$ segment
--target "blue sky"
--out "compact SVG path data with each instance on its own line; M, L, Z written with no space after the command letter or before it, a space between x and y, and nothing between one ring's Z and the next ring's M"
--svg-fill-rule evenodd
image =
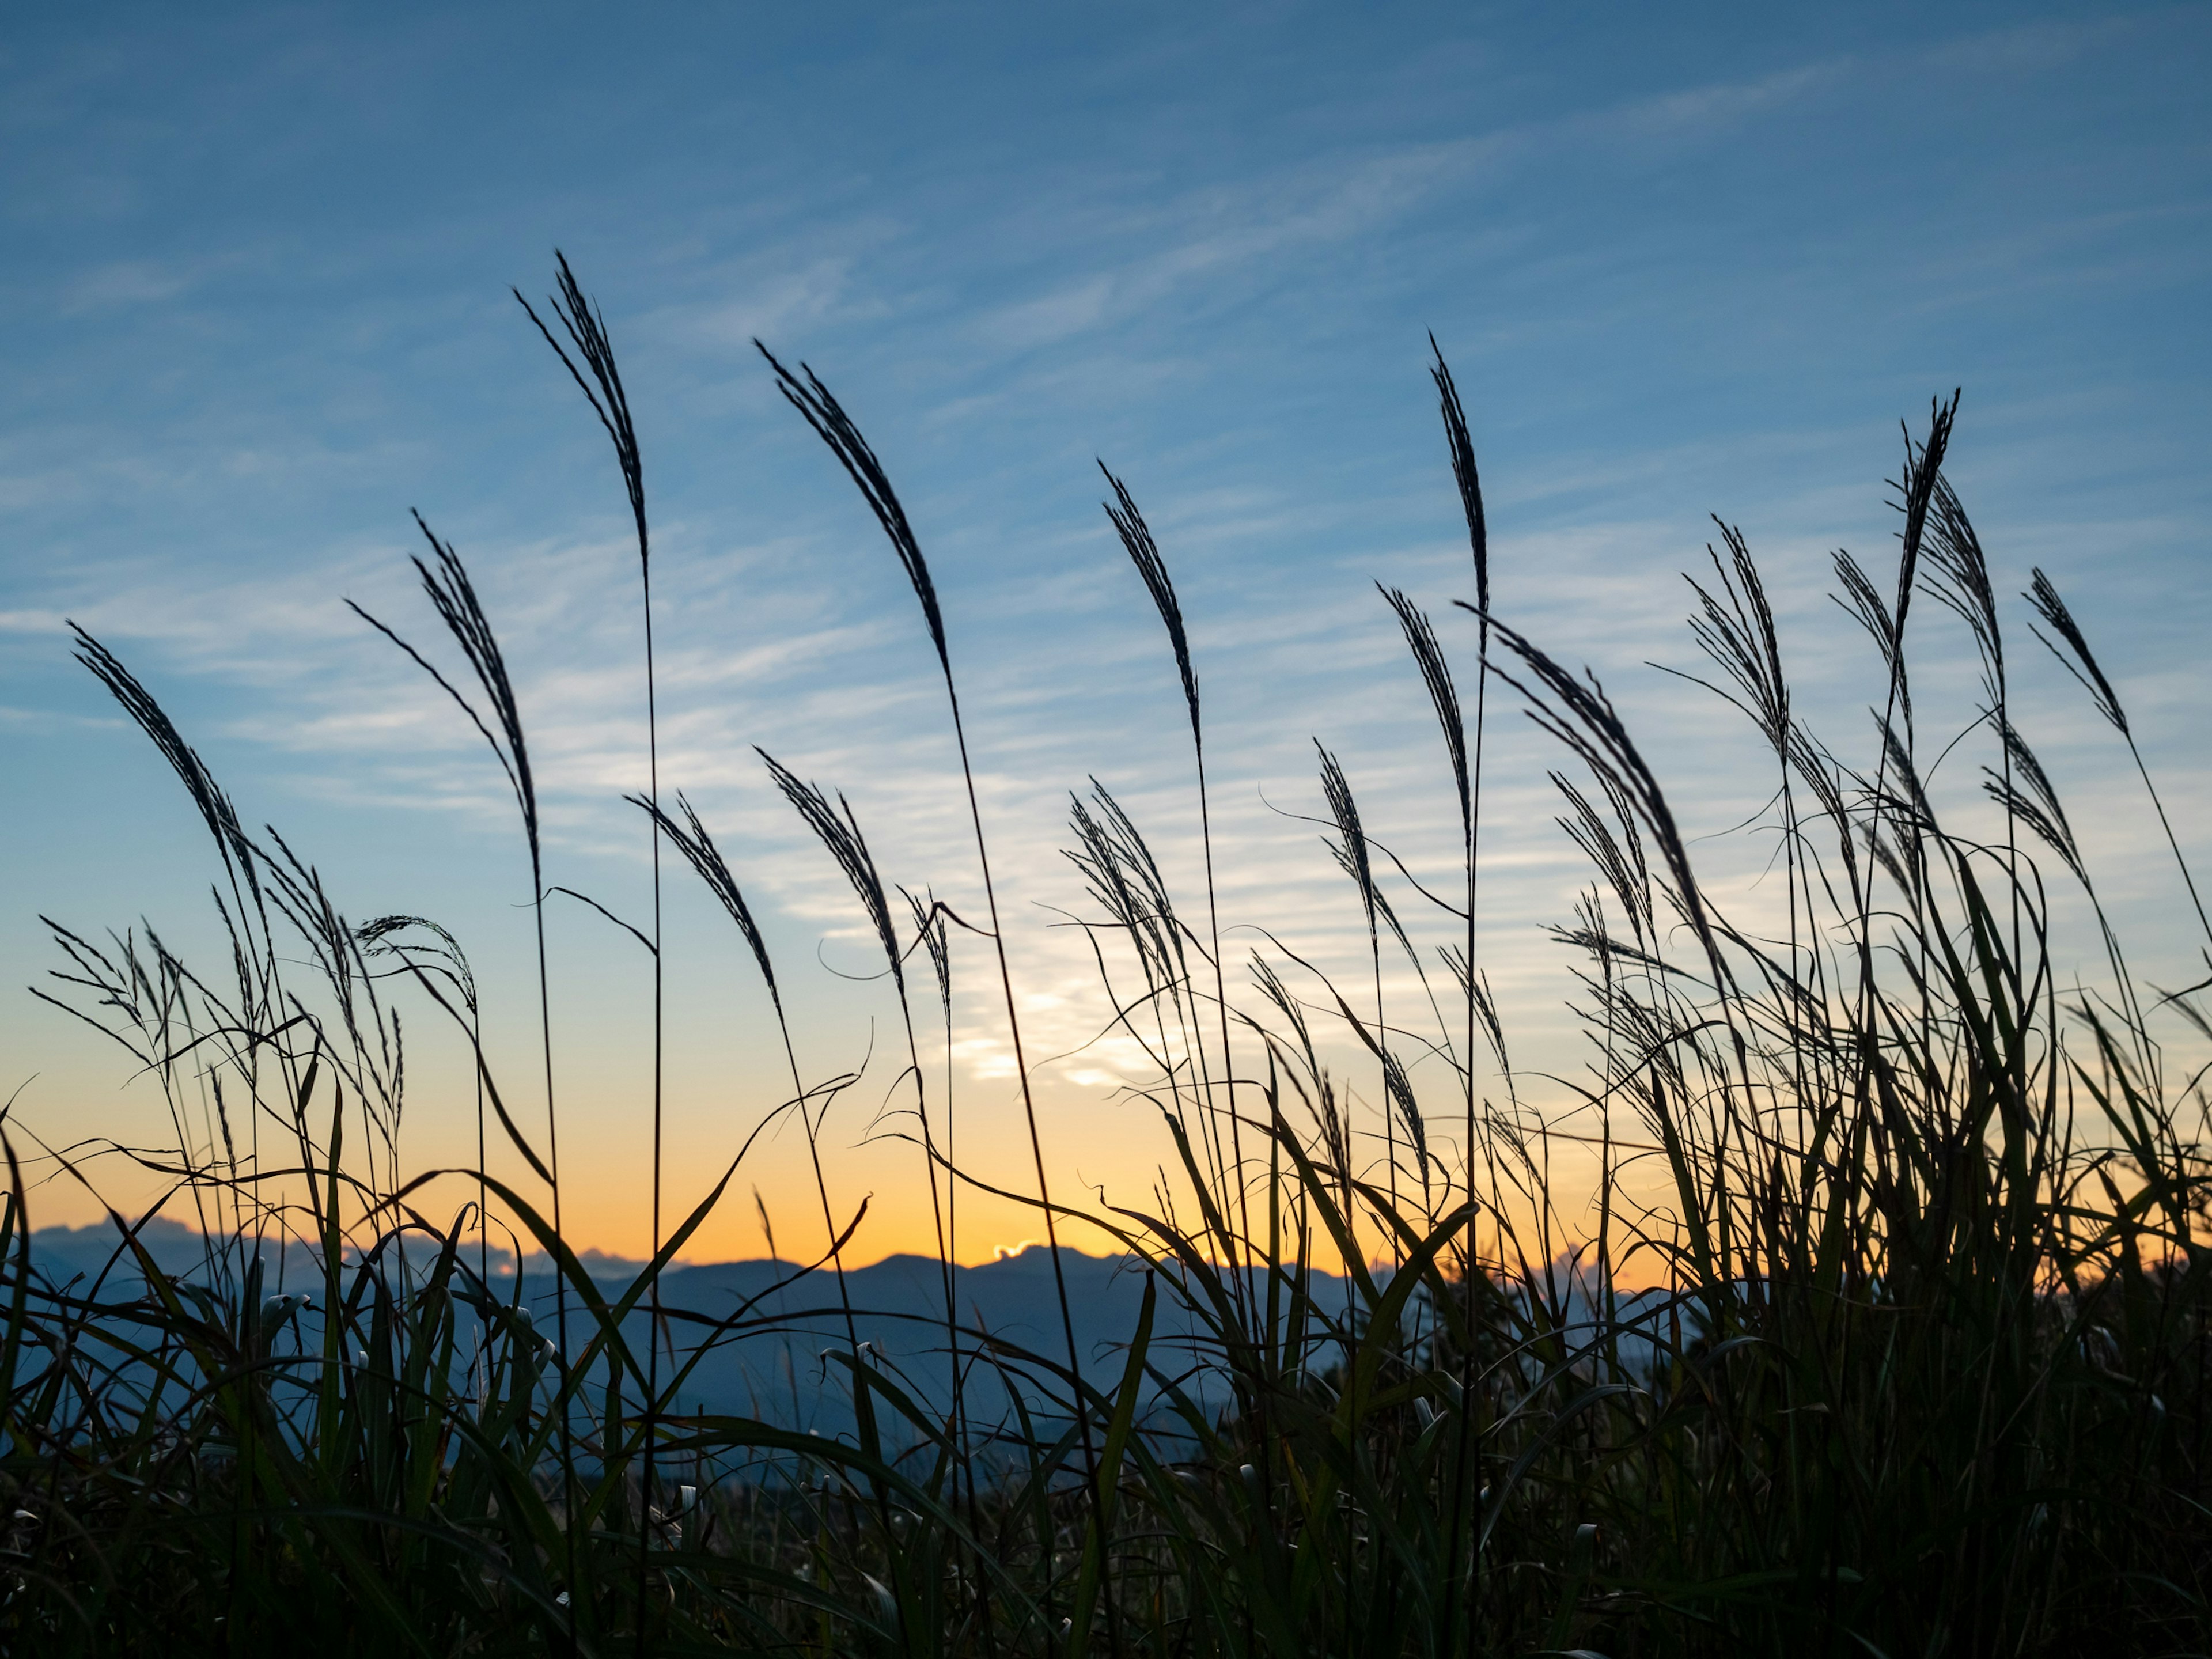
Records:
M751 744L849 792L892 875L972 902L934 666L894 562L834 465L775 395L750 339L812 363L858 416L902 488L946 598L1040 1049L1075 1049L1099 1024L1088 960L1052 922L1080 896L1057 852L1067 791L1094 772L1125 795L1185 876L1195 841L1176 691L1157 625L1097 505L1103 457L1143 502L1183 589L1214 733L1227 921L1271 926L1329 961L1357 959L1358 915L1311 833L1313 735L1340 749L1366 806L1413 860L1449 861L1450 805L1426 711L1372 581L1401 584L1433 607L1468 591L1463 538L1423 364L1432 330L1459 374L1485 469L1500 611L1615 690L1707 831L1758 806L1752 746L1646 659L1688 661L1681 582L1718 513L1743 526L1779 597L1794 665L1840 746L1863 719L1870 659L1826 598L1828 551L1888 556L1899 421L1965 387L1952 473L2010 588L2048 567L2106 648L2197 854L2211 800L2203 743L2212 252L2212 9L2015 6L788 8L692 6L45 9L0 34L0 743L13 809L0 820L0 983L27 984L50 963L37 915L201 938L209 860L187 804L68 657L59 619L76 617L138 668L241 803L313 855L352 913L421 910L452 922L503 996L495 1042L527 1037L526 872L491 771L470 736L339 599L426 631L407 568L412 506L460 547L508 644L547 783L554 876L633 915L645 905L643 839L617 798L643 781L635 573L605 441L507 290L543 293L558 245L605 307L638 411L655 525L665 781L691 792L770 917L817 1070L881 1055L888 1004L817 967L866 968L850 901L764 783ZM642 978L605 925L578 912L554 923L575 1137L602 1179L577 1213L611 1248L637 1245ZM1546 751L1501 711L1486 950L1531 1060L1571 1066L1563 962L1543 939L1582 878L1550 820ZM761 1104L759 997L697 892L672 884L673 1121L702 1160ZM2102 884L2179 975L2188 948L2126 780L2055 668L2032 664L2033 733L2076 797L2130 802L2086 830ZM0 1001L0 1088L47 1134L144 1129L149 1107L90 1039L19 993ZM1158 1154L1139 1108L1109 1101L1115 1056L1092 1049L1045 1079L1055 1158L1125 1192ZM977 958L954 1036L980 1159L1007 1151L1009 1085ZM896 1244L902 1151L846 1153ZM426 1053L415 1130L425 1161L459 1149ZM1019 1217L981 1214L971 1255L1021 1235ZM757 1249L750 1218L733 1218L704 1254ZM794 1168L787 1146L764 1156L770 1198Z

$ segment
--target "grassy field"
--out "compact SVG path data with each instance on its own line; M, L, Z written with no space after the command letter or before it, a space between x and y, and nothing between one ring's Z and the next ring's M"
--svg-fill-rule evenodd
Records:
M2066 811L2008 710L2008 650L2045 644L2078 678L2117 744L2136 744L2121 702L2058 592L2038 572L2021 617L1942 474L1954 403L1906 444L1899 566L1869 573L1838 555L1837 583L1881 652L1869 752L1847 759L1795 711L1766 594L1741 539L1724 529L1690 624L1725 696L1771 753L1773 863L1758 915L1732 915L1702 878L1659 781L1604 691L1489 611L1488 545L1468 426L1441 358L1435 371L1449 453L1467 509L1474 644L1449 661L1430 617L1388 593L1437 717L1437 761L1460 810L1464 878L1443 893L1392 878L1335 757L1319 757L1335 845L1371 949L1372 976L1322 992L1288 953L1226 960L1211 892L1171 893L1137 825L1103 790L1075 805L1071 850L1125 1033L1158 1062L1152 1086L1178 1159L1157 1212L1080 1209L1147 1266L1135 1327L1104 1362L1079 1350L1060 1250L1078 1212L1054 1186L1029 1100L1034 1207L1058 1283L1059 1330L1033 1349L963 1322L945 1267L927 1377L861 1337L837 1246L733 1310L686 1308L663 1296L665 1269L715 1204L662 1214L656 1172L654 1267L611 1286L564 1237L541 902L548 891L524 713L466 569L427 526L418 565L443 638L370 619L450 692L510 784L539 907L545 1075L497 1076L478 1049L477 1120L532 1172L520 1189L477 1172L450 1218L402 1154L397 1012L446 1022L474 1041L478 991L459 945L433 921L347 919L274 831L251 836L188 742L129 668L88 635L78 650L161 750L206 817L232 951L191 966L146 933L58 929L54 997L116 1038L168 1092L176 1146L146 1156L206 1241L204 1261L167 1272L120 1219L105 1271L49 1274L33 1254L15 1139L0 1225L0 1643L13 1653L680 1653L723 1647L870 1655L2179 1654L2212 1650L2203 987L2170 994L2137 981L2089 882ZM1561 938L1580 952L1578 1006L1595 1066L1576 1146L1601 1171L1594 1229L1550 1170L1563 1132L1506 1087L1514 1074L1477 951L1485 720L1525 708L1559 741L1562 822L1593 866ZM944 909L886 885L848 807L769 761L776 784L850 879L907 1013L904 1085L940 1218L968 1178L939 1152L947 1104L925 1074L916 1025L944 1016L951 995ZM1018 1052L1022 1040L993 887L988 826L966 772L955 664L923 550L868 443L811 374L769 366L882 522L942 666L987 913L969 916ZM830 1342L848 1432L686 1406L714 1345L774 1334L794 1297L843 1332ZM643 469L606 332L563 264L556 298L532 314L605 425L629 494L647 605L652 555ZM669 900L725 908L776 994L775 964L708 829L658 773L637 802L667 859ZM1963 622L1979 651L1981 714L1966 732L1917 731L1912 646L1932 606ZM1166 634L1206 810L1202 698L1170 572L1125 489L1108 505ZM787 1100L804 1127L829 1237L851 1238L819 1121L835 1080L804 1076L786 1030ZM1922 769L1955 740L1984 769L1972 830L1946 827ZM556 1276L549 1299L492 1268L489 1239L543 1253ZM273 1240L306 1251L313 1284L279 1297L265 1280ZM2054 937L2054 890L2085 893L2087 948ZM1385 1006L1383 963L1404 959L1426 994ZM1413 1056L1456 1079L1416 1099ZM2195 927L2205 922L2185 866L2173 873Z

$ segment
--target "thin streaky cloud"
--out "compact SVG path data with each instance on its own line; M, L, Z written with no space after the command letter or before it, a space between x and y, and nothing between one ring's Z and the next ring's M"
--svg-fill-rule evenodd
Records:
M252 820L275 819L363 902L450 918L471 940L507 939L516 921L511 807L475 737L404 661L338 603L356 598L428 650L405 507L454 538L514 661L557 875L625 915L641 915L650 843L621 794L643 783L635 562L619 489L591 422L511 307L558 243L607 309L646 437L655 534L664 779L696 800L762 910L804 1006L807 1063L867 1053L890 1012L819 968L865 962L866 929L750 754L756 743L848 791L889 876L967 907L978 897L933 663L888 550L835 463L775 399L750 339L812 362L854 410L907 504L945 592L1019 988L1048 1052L1073 1052L1054 1101L1139 1073L1098 1025L1066 796L1095 772L1136 815L1180 894L1200 867L1174 673L1156 619L1099 513L1093 456L1129 479L1175 569L1205 690L1233 997L1245 949L1270 927L1326 966L1365 951L1355 896L1322 847L1310 739L1340 748L1376 831L1425 879L1449 873L1454 808L1431 714L1373 580L1403 586L1431 610L1462 678L1471 683L1466 537L1425 376L1431 329L1469 400L1491 515L1500 611L1571 665L1589 662L1705 836L1757 805L1764 772L1726 709L1642 665L1692 667L1682 569L1696 569L1712 512L1742 526L1768 575L1808 718L1848 757L1869 754L1869 653L1826 597L1829 553L1848 545L1881 575L1893 555L1896 420L1966 386L1954 476L2002 572L2041 562L2124 663L2124 690L2194 854L2203 811L2194 642L2211 623L2199 460L2209 343L2189 289L2212 258L2201 17L2018 22L2010 12L1638 18L1571 40L1554 27L1420 10L1340 21L1029 18L927 83L879 78L888 45L799 27L812 56L757 63L702 13L681 25L697 50L649 61L627 37L532 56L453 21L369 28L300 14L283 37L316 52L223 35L233 62L100 48L57 13L0 96L21 152L0 192L0 280L33 322L0 383L0 717L34 811L9 826L54 909L90 925L171 902L114 874L187 854L157 811L87 828L81 808L142 760L65 652L65 616L110 641L171 706ZM1578 1066L1561 949L1546 933L1585 877L1552 822L1559 756L1494 686L1482 948L1530 1066ZM612 1079L637 1033L603 922L562 916L556 935L578 951L566 1040ZM2069 791L2127 782L2091 719L2023 660L2021 710ZM2088 853L2114 900L2160 919L2142 826L2100 824ZM969 963L952 1051L1002 1105L1010 1055ZM1922 684L1932 707L1963 709L1972 691L1960 641L1931 623ZM1699 841L1718 890L1754 903L1765 848ZM325 148L287 145L293 99L323 91ZM589 96L624 138L580 149L562 113ZM0 915L19 981L44 968L36 930ZM721 947L680 884L670 910L687 948ZM374 121L331 66L351 62L379 86ZM187 169L152 133L200 132Z

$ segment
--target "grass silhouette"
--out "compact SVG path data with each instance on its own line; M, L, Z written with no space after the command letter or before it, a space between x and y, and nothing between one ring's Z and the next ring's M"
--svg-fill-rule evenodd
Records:
M1353 878L1370 982L1343 990L1273 935L1246 963L1226 959L1197 670L1166 556L1110 471L1107 510L1168 635L1189 719L1206 890L1188 909L1134 819L1099 785L1073 799L1069 854L1092 903L1083 921L1119 1027L1158 1075L1149 1091L1175 1155L1150 1209L1054 1198L1021 1053L1016 998L945 624L921 541L852 416L811 373L768 359L780 388L834 453L885 531L936 649L988 913L973 927L927 896L891 892L843 798L767 765L866 910L905 1016L943 1303L927 1376L859 1336L844 1255L866 1206L848 1219L825 1166L821 1115L851 1078L808 1081L783 1030L789 1093L754 1132L802 1117L829 1249L728 1313L685 1308L664 1295L672 1262L724 1198L746 1154L673 1226L660 1213L657 1086L653 1257L611 1285L564 1235L543 920L548 883L521 709L490 623L457 552L425 528L427 594L462 673L388 627L483 737L511 787L524 827L538 939L544 1154L478 1043L478 989L459 941L415 916L351 924L275 830L250 835L209 770L139 679L90 635L76 635L87 665L171 763L210 830L222 867L216 902L231 949L220 973L201 974L145 931L95 940L50 923L64 959L41 994L122 1043L172 1110L175 1145L140 1157L191 1207L202 1259L171 1272L118 1216L105 1267L50 1273L32 1249L27 1180L5 1120L10 1189L0 1207L0 1632L11 1652L686 1653L735 1647L830 1654L1606 1655L2201 1652L2212 1643L2212 1512L2207 1512L2208 1218L2212 1218L2203 1074L2172 1064L2162 1036L2212 1042L2200 985L2147 997L2128 967L2069 817L2010 709L2003 605L1964 507L1942 472L1956 398L1906 438L1899 568L1887 581L1839 556L1840 600L1880 653L1871 751L1854 763L1810 730L1793 702L1772 604L1734 527L1692 584L1697 678L1741 712L1771 758L1779 901L1739 913L1703 879L1665 789L1617 705L1492 607L1486 523L1465 411L1439 354L1434 380L1469 527L1472 697L1427 614L1387 587L1383 597L1430 696L1460 815L1463 887L1399 890L1344 766L1316 742L1333 850ZM1512 1087L1506 1035L1481 968L1482 731L1492 680L1559 744L1568 836L1589 856L1592 884L1555 932L1578 955L1577 1008L1595 1057L1573 1136L1597 1161L1596 1224L1571 1226L1553 1151L1570 1133ZM953 929L990 944L1018 1066L1061 1340L1048 1353L963 1317L954 1291L959 1191L950 1080L933 1111L908 1000L908 962L925 950L949 1021ZM1961 619L1983 672L1976 720L1963 734L1985 755L1986 810L1971 826L1938 816L1913 720L1914 599L1923 594ZM728 1345L836 1320L823 1357L849 1432L811 1434L774 1416L686 1409L699 1368ZM450 1018L476 1056L478 1168L410 1172L401 1157L403 998ZM635 520L651 627L643 464L611 337L564 262L548 331L612 438ZM1142 1265L1142 1308L1103 1367L1082 1352L1069 1299L1061 1230L1075 1225ZM775 972L737 875L698 813L664 810L654 744L652 955L659 985L658 854L665 839L752 951L781 1025ZM2130 750L2194 906L2198 890L2106 669L2056 587L2039 570L2026 597L2039 636ZM2075 979L2038 854L2082 890L2103 978ZM494 1236L552 1276L556 1329L549 1339L524 1276L494 1271ZM313 1295L272 1294L264 1245L303 1250ZM1411 961L1425 1011L1386 1006L1386 945ZM518 1187L483 1167L495 1121L535 1177ZM1441 1061L1450 1099L1424 1105L1412 1060Z

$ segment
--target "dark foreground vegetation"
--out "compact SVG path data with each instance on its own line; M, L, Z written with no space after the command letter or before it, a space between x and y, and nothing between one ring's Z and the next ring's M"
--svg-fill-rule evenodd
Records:
M106 1273L48 1275L28 1244L25 1130L11 1123L0 1402L0 1647L16 1653L663 1654L717 1649L993 1655L2177 1654L2212 1650L2207 1434L2208 1194L2203 986L2169 994L2134 979L2057 796L2008 709L2017 631L1942 465L1955 402L1905 445L1898 568L1836 562L1841 599L1880 651L1872 739L1846 758L1799 720L1753 556L1731 531L1696 580L1692 631L1773 768L1757 915L1732 914L1702 878L1664 793L1607 695L1490 611L1486 534L1468 428L1441 360L1435 377L1472 539L1466 611L1445 630L1399 592L1386 593L1432 702L1463 866L1418 888L1364 828L1345 771L1323 750L1322 791L1376 966L1340 994L1284 947L1225 961L1211 893L1171 894L1135 824L1103 790L1076 801L1072 830L1101 966L1127 1036L1145 1045L1175 1160L1144 1204L1066 1206L1040 1152L1025 1200L1053 1243L1121 1250L1150 1268L1127 1347L1079 1353L1073 1320L1026 1346L975 1328L942 1298L927 1369L858 1339L839 1249L746 1304L678 1308L654 1269L610 1289L563 1241L556 1079L477 1072L478 1120L534 1172L519 1188L476 1171L422 1176L402 1161L400 1008L474 1038L477 994L459 944L421 918L342 918L313 869L272 830L255 836L126 665L86 635L78 653L172 763L212 832L229 960L187 965L152 934L55 933L68 963L52 994L118 1040L169 1094L171 1201L209 1240L193 1273L166 1273L121 1218ZM1563 819L1595 874L1560 938L1576 951L1592 1066L1570 1118L1524 1105L1492 1004L1478 932L1484 708L1493 690L1558 738ZM916 1028L951 1018L953 961L1013 1020L983 816L972 813L985 906L963 919L883 883L853 809L769 761L775 781L849 877L906 1006L915 1174L948 1226L965 1179L944 1154L955 1102L922 1066ZM461 560L428 531L422 580L446 639L386 628L475 722L514 792L534 893L550 893L521 708ZM770 1331L805 1306L847 1430L693 1408L692 1376L713 1345ZM956 665L923 552L878 460L827 389L770 360L770 372L860 487L914 587L958 730ZM612 350L567 268L541 324L613 440L651 592L644 476ZM772 994L775 972L736 877L655 760L638 830L745 936ZM1133 499L1110 479L1114 521L1165 625L1206 807L1200 687L1170 575ZM1979 653L1981 709L1966 732L1915 730L1911 650L1938 626ZM2036 573L2027 619L2131 753L2128 714L2054 586ZM842 1080L802 1076L775 1005L764 1034L811 1146ZM1939 821L1923 775L1956 738L1987 789ZM841 1243L859 1221L823 1145L810 1203ZM490 1269L489 1237L550 1258L548 1298ZM1569 1140L1601 1170L1594 1206L1552 1180ZM653 1217L662 1265L682 1250L729 1180L695 1214ZM1385 1003L1382 963L1405 960L1428 989ZM2054 937L2054 911L2088 916L2087 947ZM33 1170L66 1181L91 1146Z

